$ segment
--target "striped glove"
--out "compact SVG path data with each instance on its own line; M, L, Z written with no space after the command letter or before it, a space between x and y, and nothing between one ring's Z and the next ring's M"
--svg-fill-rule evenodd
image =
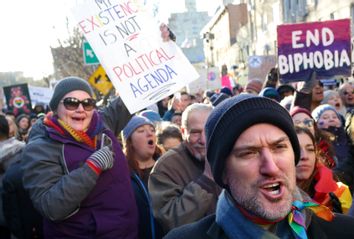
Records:
M112 152L107 145L91 155L87 160L86 162L90 168L94 170L98 175L103 171L107 170L113 167L114 161L113 153Z

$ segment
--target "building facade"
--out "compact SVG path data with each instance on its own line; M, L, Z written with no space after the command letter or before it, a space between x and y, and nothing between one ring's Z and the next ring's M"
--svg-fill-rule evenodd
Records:
M168 24L171 29L176 36L176 42L181 48L184 53L191 63L197 63L204 62L205 58L203 48L203 41L201 38L200 33L201 29L205 26L210 19L211 18L208 14L208 12L198 12L196 8L196 0L185 0L186 12L180 13L173 13L168 20Z

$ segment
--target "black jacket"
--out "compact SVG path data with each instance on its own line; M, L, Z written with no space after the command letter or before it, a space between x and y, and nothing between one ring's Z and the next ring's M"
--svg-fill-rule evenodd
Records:
M307 231L307 235L309 239L331 239L354 238L354 218L340 214L336 214L335 218L330 222L325 221L317 216L313 215L311 219L311 223ZM215 214L206 217L194 223L185 225L178 228L174 229L167 234L164 238L165 239L229 239L222 229L222 228L215 223ZM248 239L243 236L241 234L239 238L232 238L235 239ZM241 225L235 225L238 226L243 226Z
M22 181L22 177L23 173L21 169L20 161L14 164L7 170L3 180L3 186L4 190L2 194L3 202L3 207L5 219L12 233L19 239L26 239L43 238L42 227L42 217L34 208L28 193L24 189Z

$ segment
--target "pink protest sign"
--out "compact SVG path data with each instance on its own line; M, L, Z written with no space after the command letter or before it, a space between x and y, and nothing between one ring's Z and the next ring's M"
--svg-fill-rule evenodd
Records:
M328 78L337 75L349 76L351 73L351 46L350 19L305 23L281 25L277 27L278 41L278 65L281 78L283 82L289 82L305 80L309 79L311 72L316 71L318 78Z

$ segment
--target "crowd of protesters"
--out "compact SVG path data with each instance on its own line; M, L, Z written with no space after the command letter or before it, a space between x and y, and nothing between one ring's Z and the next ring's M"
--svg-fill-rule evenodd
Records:
M282 84L279 80L277 68L273 68L264 79L250 79L244 86L228 75L227 68L222 66L222 88L189 93L183 90L165 98L141 111L130 114L120 97L116 96L105 106L97 107L92 89L86 80L72 76L60 80L55 88L47 111L44 105L34 107L32 115L21 114L14 117L9 111L0 116L0 165L1 172L0 238L123 238L156 239L165 238L352 238L354 234L354 208L351 203L354 189L354 85L346 79L334 86L326 86L312 73L310 78L299 84Z
M227 143L220 133L219 143L207 144L206 125L214 111L234 99L245 97L267 98L286 111L292 121L291 125L300 143L292 147L297 147L296 183L301 194L306 195L307 200L322 205L336 214L354 215L354 210L351 210L354 181L353 141L354 137L353 126L354 87L349 81L333 86L324 86L314 73L305 84L281 84L272 70L265 81L250 80L243 86L234 81L234 87L227 86L214 90L206 90L195 95L182 91L161 100L154 105L132 115L128 112L119 96L104 107L96 108L91 87L85 80L73 76L60 80L49 105L50 111L43 105L35 107L32 115L19 114L16 118L9 112L0 116L0 151L2 210L0 214L1 238L72 238L162 238L165 234L172 238L184 233L186 229L170 231L181 226L209 218L217 212L221 198L227 199L234 190L225 184L222 178L215 181L215 165L209 165L213 157L206 155L210 150L219 147L217 158L226 158L228 150L220 152ZM252 121L235 112L230 124L242 125L241 120ZM251 109L247 114L253 114Z

